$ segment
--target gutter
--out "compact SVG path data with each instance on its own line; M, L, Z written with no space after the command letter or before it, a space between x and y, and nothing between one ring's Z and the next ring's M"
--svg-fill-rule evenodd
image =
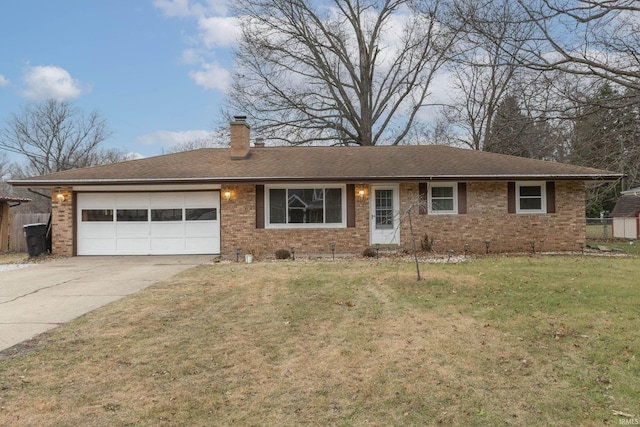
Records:
M369 177L351 176L328 177L324 176L302 177L278 176L215 177L193 178L155 178L147 179L143 178L109 179L35 180L9 181L9 184L16 186L41 187L84 185L144 184L197 184L230 183L281 182L381 182L452 181L498 181L539 180L555 180L614 181L626 176L622 174L607 174L565 175L553 174L549 175L533 174L519 174L517 175L449 175L429 176L422 175L400 176L373 176Z

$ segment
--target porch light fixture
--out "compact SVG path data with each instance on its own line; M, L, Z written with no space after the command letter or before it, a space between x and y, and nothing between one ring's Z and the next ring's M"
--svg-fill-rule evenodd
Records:
M329 247L332 254L332 260L335 260L335 248L336 244L334 243L329 243Z
M231 190L228 188L227 188L223 190L223 194L226 200L229 201L231 197Z
M60 192L62 191L58 191L57 195L56 196L56 197L59 202L64 202L65 200L65 196Z
M360 200L364 200L365 192L365 191L364 187L359 187L358 191L357 192L360 199Z

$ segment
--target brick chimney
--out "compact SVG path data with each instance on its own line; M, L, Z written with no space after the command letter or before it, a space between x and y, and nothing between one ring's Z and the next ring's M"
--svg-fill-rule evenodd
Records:
M250 128L246 121L246 116L234 116L234 120L230 124L230 132L231 160L240 160L248 158L250 153Z

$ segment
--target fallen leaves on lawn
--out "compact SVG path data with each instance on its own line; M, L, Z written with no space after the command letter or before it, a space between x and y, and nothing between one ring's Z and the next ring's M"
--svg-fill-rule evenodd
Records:
M334 305L344 305L349 307L353 307L356 305L353 302L349 301L339 302L341 301L336 301L335 300Z

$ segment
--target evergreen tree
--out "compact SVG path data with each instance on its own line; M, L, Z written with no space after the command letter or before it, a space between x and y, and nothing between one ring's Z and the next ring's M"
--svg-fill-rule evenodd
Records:
M617 100L621 100L621 93L614 88L610 84L606 83L589 99L586 106L582 108L579 116L574 122L573 135L571 141L571 163L579 165L593 167L627 174L625 179L612 185L600 186L589 190L590 194L588 206L589 215L597 216L602 211L610 211L614 206L620 191L636 186L640 183L640 123L637 105L627 104L620 102L616 105Z

